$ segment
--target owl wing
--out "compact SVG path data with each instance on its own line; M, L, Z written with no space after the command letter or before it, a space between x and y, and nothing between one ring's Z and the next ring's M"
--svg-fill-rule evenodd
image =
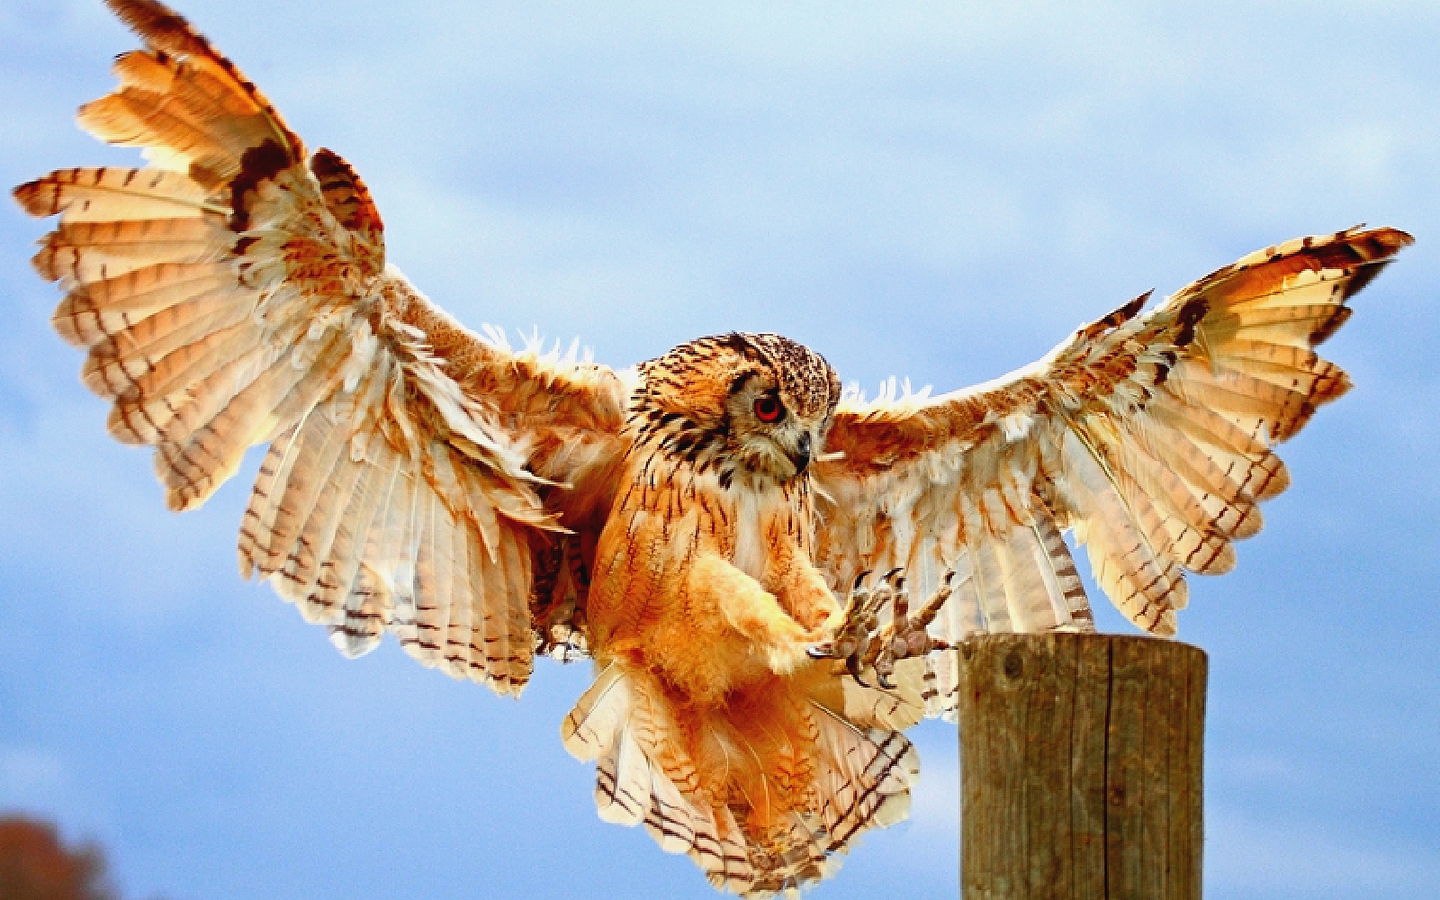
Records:
M517 694L528 679L538 638L573 624L585 589L576 556L591 507L608 508L604 473L617 453L627 391L614 371L511 350L462 329L385 264L382 221L362 181L340 157L324 149L310 155L261 93L182 18L152 0L109 0L110 6L146 43L116 61L119 88L80 110L80 124L110 144L144 147L145 169L66 169L15 189L15 196L31 215L60 217L33 262L67 292L52 320L61 336L88 351L82 379L113 404L108 429L121 442L156 446L155 466L172 510L198 507L237 469L248 446L270 443L240 531L241 572L266 578L311 621L327 624L335 644L349 656L372 650L387 629L422 663Z
M1344 372L1312 351L1350 316L1346 300L1369 282L1411 237L1394 229L1350 230L1327 237L1305 238L1253 254L1186 287L1143 316L1144 296L1074 334L1041 361L996 381L943 396L844 403L837 412L826 449L844 454L817 467L817 480L831 501L823 510L817 558L834 585L848 584L858 571L906 567L913 598L925 598L952 567L954 593L930 629L953 642L974 631L1093 630L1093 622L1083 586L1061 534L1069 528L1087 549L1097 583L1130 620L1151 634L1172 636L1188 595L1184 573L1222 574L1235 566L1234 540L1251 536L1262 527L1258 503L1285 490L1289 475L1271 447L1297 433L1320 405L1341 396L1350 385ZM932 660L931 714L953 708L955 669L943 655Z

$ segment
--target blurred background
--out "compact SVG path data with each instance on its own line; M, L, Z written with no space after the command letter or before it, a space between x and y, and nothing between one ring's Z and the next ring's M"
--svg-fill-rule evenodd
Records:
M1180 635L1209 651L1206 883L1209 898L1432 898L1440 895L1440 544L1435 527L1440 388L1433 342L1440 327L1440 6L1426 2L999 3L337 2L186 0L180 8L261 86L310 145L336 148L367 179L385 218L390 259L459 320L584 341L604 363L628 365L698 335L736 329L778 331L812 346L870 392L892 374L947 391L1035 360L1071 331L1150 287L1160 295L1264 245L1365 222L1409 229L1419 242L1355 301L1357 315L1325 348L1357 385L1282 451L1295 479L1229 577L1195 580ZM146 453L104 435L105 406L78 383L79 356L48 329L56 294L26 263L44 226L5 203L0 223L0 812L56 823L64 847L102 846L118 896L206 900L504 896L713 897L688 859L663 855L645 833L599 822L590 797L594 773L563 753L557 728L591 673L545 661L519 704L415 666L391 641L363 660L346 661L270 591L235 577L234 536L258 459L199 512L167 514ZM109 89L108 60L135 45L97 0L0 0L0 184L14 185L62 166L136 163L136 153L103 148L74 128L72 110ZM954 727L932 721L913 732L925 765L912 821L867 838L816 899L957 894L958 778ZM1107 605L1102 628L1129 630Z
M7 900L119 900L107 880L107 867L103 851L92 843L66 847L53 824L20 816L0 816L0 896Z

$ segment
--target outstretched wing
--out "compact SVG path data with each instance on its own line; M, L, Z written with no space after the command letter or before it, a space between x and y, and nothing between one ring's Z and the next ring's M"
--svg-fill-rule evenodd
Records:
M108 428L122 442L156 446L155 464L172 510L195 508L236 471L248 446L271 442L240 531L240 569L267 579L309 619L328 625L339 649L351 655L367 652L387 629L421 662L517 694L528 679L537 638L567 626L584 593L576 531L594 530L593 508L608 507L605 475L617 455L627 391L610 369L510 351L460 328L385 264L382 221L364 184L340 157L323 149L311 156L262 94L182 18L153 0L108 0L113 11L144 39L145 49L124 54L114 64L120 87L81 109L80 124L107 142L145 148L145 169L66 169L15 189L15 196L31 215L61 217L34 260L38 271L67 292L52 321L62 337L87 350L84 383L114 403Z
M974 631L1034 631L1058 628L1094 629L1089 606L1061 531L1070 527L1087 548L1096 580L1119 609L1146 632L1172 636L1188 595L1184 572L1222 573L1235 566L1234 542L1261 529L1259 503L1286 488L1289 475L1271 447L1298 432L1318 406L1342 395L1350 385L1343 371L1312 352L1350 316L1346 303L1412 238L1394 229L1351 230L1327 237L1305 238L1255 253L1188 286L1142 317L1144 296L1073 335L1043 360L997 381L944 396L841 404L826 448L844 455L817 468L819 483L835 503L824 512L818 560L836 586L863 570L906 566L913 596L924 598L953 566L955 592L932 628L952 641ZM956 685L950 662L940 657L931 713L945 710Z

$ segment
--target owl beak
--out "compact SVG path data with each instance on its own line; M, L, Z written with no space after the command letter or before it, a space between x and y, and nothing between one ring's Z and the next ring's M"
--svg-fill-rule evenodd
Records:
M796 476L804 473L811 460L811 434L807 431L800 436L796 448L790 457L796 471Z

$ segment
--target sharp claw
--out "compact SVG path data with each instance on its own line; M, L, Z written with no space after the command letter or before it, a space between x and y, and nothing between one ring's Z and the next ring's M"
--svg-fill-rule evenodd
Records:
M822 644L814 644L806 647L806 653L812 659L820 660L833 658L832 651Z
M954 568L945 571L937 590L912 612L904 567L894 567L872 581L873 570L864 570L856 576L833 637L829 642L811 646L807 651L812 658L844 659L847 673L860 685L870 687L861 677L866 668L874 668L876 682L881 689L892 690L897 686L892 679L896 662L955 646L927 634L927 627L953 592ZM889 605L888 623L881 629L880 620Z
M847 670L851 676L857 683L864 687L870 687L861 677L862 668L858 656L853 655L846 658L846 666Z

